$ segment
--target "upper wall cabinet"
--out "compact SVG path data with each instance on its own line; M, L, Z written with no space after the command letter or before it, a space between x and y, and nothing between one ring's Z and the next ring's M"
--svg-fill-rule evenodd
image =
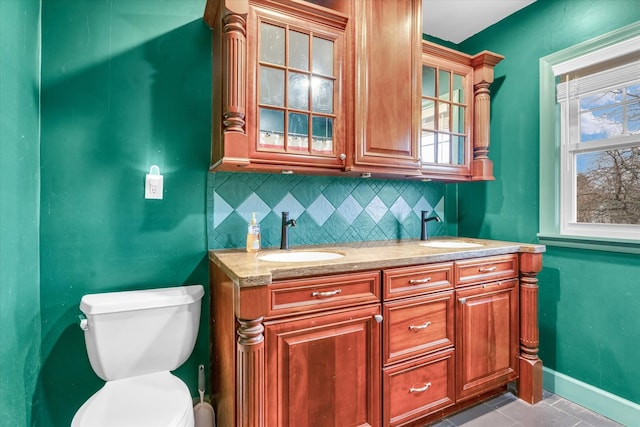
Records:
M489 148L490 96L489 87L493 80L493 68L504 57L487 51L471 56L423 40L422 45L422 91L420 153L423 176L441 180L455 181L478 180L493 180L493 165L488 156Z
M212 88L213 92L211 170L252 171L316 174L328 174L461 181L493 179L492 163L489 159L489 86L493 80L493 67L504 57L485 51L472 57L422 40L422 0L207 0L204 19L212 28Z
M421 0L386 0L382 1L354 1L354 37L356 41L354 72L355 82L354 95L350 101L354 102L355 122L355 138L349 158L349 170L364 173L403 176L417 176L421 173L420 169L418 145L420 124L420 71L422 30L421 19Z
M343 170L346 158L345 149L347 134L346 62L348 45L346 32L348 17L339 11L303 1L243 0L208 0L204 17L213 30L212 46L213 52L212 162L211 170L275 171L326 172ZM321 2L331 7L331 0Z

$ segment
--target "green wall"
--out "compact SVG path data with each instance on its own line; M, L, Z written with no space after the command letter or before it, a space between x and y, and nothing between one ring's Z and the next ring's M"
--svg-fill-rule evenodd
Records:
M532 5L462 43L459 48L471 54L486 49L505 55L505 60L496 66L495 82L492 86L491 155L494 162L495 182L459 185L459 235L531 242L537 241L539 210L539 80L538 64L541 57L640 20L640 2L633 0L539 0ZM543 258L544 268L540 275L540 354L545 366L634 402L640 403L640 366L632 349L640 340L640 325L637 314L640 303L640 263L636 255L550 247Z
M39 151L39 0L1 0L0 6L0 243L0 424L8 426L26 426L32 424L32 404L40 362L40 295L38 250L39 244L39 194L40 190Z
M42 362L38 385L41 396L37 425L48 426L68 426L75 411L102 383L90 368L81 331L77 325L78 303L85 293L172 286L191 282L208 286L205 195L210 143L210 31L202 19L205 0L58 0L42 2L42 56L40 282L42 329ZM187 382L193 395L197 395L197 364L208 362L208 304L205 298L200 334L194 354L176 373ZM164 200L144 200L144 176L155 163L164 176Z

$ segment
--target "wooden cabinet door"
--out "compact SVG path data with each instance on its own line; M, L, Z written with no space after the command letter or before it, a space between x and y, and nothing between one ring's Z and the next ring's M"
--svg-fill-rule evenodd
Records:
M355 24L356 46L355 77L356 81L355 98L355 158L352 170L361 171L415 175L419 174L418 133L420 126L420 105L421 17L421 0L416 0L355 1L356 15Z
M249 154L252 163L260 169L302 170L319 168L340 169L344 168L345 122L345 60L347 45L345 29L348 18L308 4L293 5L261 0L250 0L247 20L248 44L248 98L247 130L250 143Z
M422 62L422 85L420 155L424 176L435 176L453 180L468 180L471 176L472 145L473 91L473 69L470 65L438 57L423 51ZM434 46L423 41L423 47Z
M344 426L380 426L381 378L380 348L381 326L373 317L380 314L380 304L351 309L339 310L318 314L265 322L266 370L266 407L267 427Z
M471 287L456 291L456 377L457 401L469 398L505 384L516 378L518 366L518 339L519 333L518 308L518 279L511 279Z

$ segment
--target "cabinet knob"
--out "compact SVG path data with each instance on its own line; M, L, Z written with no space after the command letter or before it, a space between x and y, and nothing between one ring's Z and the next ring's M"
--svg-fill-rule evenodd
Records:
M374 319L377 323L381 323L383 320L383 316L379 314L377 314L373 316Z
M459 303L461 304L465 304L467 299L465 298L459 298Z
M337 157L341 160L344 161L346 158L346 154L342 153Z

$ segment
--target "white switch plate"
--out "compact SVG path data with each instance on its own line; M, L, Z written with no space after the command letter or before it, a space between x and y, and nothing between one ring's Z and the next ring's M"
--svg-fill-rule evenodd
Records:
M147 174L145 184L145 199L163 199L163 175L155 175Z

